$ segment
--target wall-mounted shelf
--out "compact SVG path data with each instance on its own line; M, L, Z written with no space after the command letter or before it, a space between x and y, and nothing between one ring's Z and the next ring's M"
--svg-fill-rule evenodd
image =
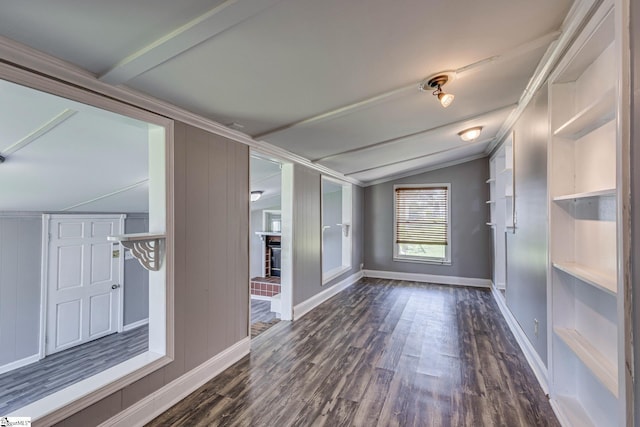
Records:
M163 234L145 233L136 233L134 234L116 235L107 237L108 241L118 242L131 251L132 254L144 268L150 271L158 271L160 267L162 255L161 250L161 243L167 237Z
M492 183L496 181L496 179L494 178L490 178L485 181L487 183Z
M487 201L484 203L489 204L493 204L497 203L493 200L488 200L490 201Z
M602 273L588 267L573 263L553 263L553 267L570 275L578 279L587 284L606 292L611 295L615 296L617 293L617 280L615 276L608 276Z
M613 89L610 89L602 96L594 102L576 114L561 126L560 125L553 135L575 140L580 138L595 129L612 120L615 116L615 93Z
M561 339L607 389L617 398L618 394L618 387L617 370L615 365L611 364L600 351L583 337L580 333L573 329L556 327L554 330L555 334Z
M495 223L489 222L485 224L488 226L495 227L496 225Z
M562 201L583 199L587 198L602 197L612 197L616 195L616 191L615 187L610 189L607 189L595 191L586 192L570 194L559 196L553 198L554 201Z

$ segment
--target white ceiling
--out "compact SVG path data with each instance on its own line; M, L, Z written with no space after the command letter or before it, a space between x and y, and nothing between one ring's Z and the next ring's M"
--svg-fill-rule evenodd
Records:
M148 212L148 126L142 122L18 85L0 80L0 153L7 158L0 166L0 211L135 212Z
M23 1L4 1L0 18L0 34L85 68L107 82L129 86L224 124L239 123L245 133L367 183L482 155L516 105L549 45L556 39L572 0L462 0L454 1L322 0L181 0L101 1L97 0ZM457 96L450 108L444 110L431 94L418 91L419 81L441 71L453 71L454 81L444 87ZM462 145L456 133L471 126L485 126L479 140Z

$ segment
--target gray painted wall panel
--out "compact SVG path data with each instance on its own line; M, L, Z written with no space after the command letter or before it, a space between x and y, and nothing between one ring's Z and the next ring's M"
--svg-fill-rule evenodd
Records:
M248 147L176 122L175 137L175 216L175 318L174 322L175 340L175 359L172 363L65 420L58 425L69 426L96 425L117 413L193 368L199 362L207 360L248 335L249 276L248 249L249 216L248 203L249 187L248 178L249 156Z
M364 232L367 242L364 248L364 259L365 269L388 271L489 279L491 275L491 238L489 228L485 225L488 220L488 213L485 201L489 200L488 187L485 182L489 175L488 158L482 158L477 160L368 187L364 191L365 214L364 219ZM393 228L394 214L393 210L394 184L429 184L431 183L451 183L451 265L438 265L422 263L393 261Z
M507 243L507 272L506 303L544 363L547 364L547 297L546 293L547 279L547 236L548 232L547 213L547 172L548 100L547 89L545 85L536 95L516 124L514 140L515 187L517 226L514 233L506 233ZM538 337L534 332L534 318L540 323Z
M125 326L148 318L149 300L149 275L147 270L142 267L138 261L134 259L124 260L124 324ZM149 227L148 222L148 215L128 215L125 221L125 233L139 233L148 232Z
M42 230L40 216L26 216L20 217L0 216L0 343L2 343L2 352L0 352L0 366L38 354L40 293L41 239Z
M294 227L293 290L294 306L303 302L330 287L360 270L360 265L363 261L363 211L364 205L362 188L354 186L352 192L353 205L352 218L352 268L324 285L322 283L321 260L321 177L320 173L295 164L294 173L294 211L293 215Z

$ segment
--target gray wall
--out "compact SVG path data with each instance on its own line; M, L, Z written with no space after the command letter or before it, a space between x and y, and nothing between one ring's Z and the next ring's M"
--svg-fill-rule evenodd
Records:
M149 274L147 270L143 268L137 260L132 258L124 261L124 324L125 326L148 318L149 300ZM148 214L129 214L125 220L125 233L139 233L148 232L149 228L148 219Z
M547 364L547 297L546 292L547 276L547 235L548 231L547 216L547 176L548 100L547 89L545 85L536 95L516 124L514 131L515 197L517 221L517 227L514 234L507 232L507 270L506 303L544 363ZM537 337L534 332L534 318L539 321L539 333Z
M293 253L293 297L294 305L301 303L360 270L360 265L363 261L363 190L359 187L353 186L353 221L352 269L322 286L321 255L321 174L299 165L294 166L294 201L293 224L294 230Z
M0 353L0 366L32 356L38 353L40 310L40 285L42 220L40 215L22 216L13 216L9 214L0 214L0 345L2 349Z
M120 390L61 422L58 426L94 426L113 416L237 342L248 336L249 266L249 209L249 156L248 147L178 122L175 128L175 198L174 202L175 240L175 318L173 326L175 333L175 361Z
M488 158L483 158L461 164L399 179L365 188L364 195L364 232L367 237L367 243L364 249L364 259L365 269L396 272L415 273L489 279L491 275L491 238L488 223L488 210L485 202L489 199L488 186L485 182L489 175ZM394 184L428 184L430 183L451 183L451 265L438 265L422 263L393 261Z

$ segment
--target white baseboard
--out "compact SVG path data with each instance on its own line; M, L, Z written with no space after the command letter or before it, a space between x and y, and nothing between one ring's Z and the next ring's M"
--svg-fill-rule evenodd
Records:
M548 379L548 370L517 321L506 305L505 301L501 295L499 290L494 286L492 289L492 293L497 304L510 329L514 335L528 363L531 367L537 379L545 394L549 394Z
M360 271L352 275L317 294L305 301L295 306L294 307L294 320L298 320L313 309L325 301L357 282L361 278L363 277L363 271Z
M250 352L250 338L247 337L228 348L202 364L157 390L103 423L98 427L122 427L143 426L216 376Z
M422 282L449 285L470 286L474 287L491 288L491 279L470 278L451 276L436 275L415 273L411 273L371 270L364 270L364 276L366 277L387 279L396 280L402 280Z
M0 375L5 373L25 366L36 362L40 360L39 355L40 354L36 354L1 366L0 367Z
M129 331L148 324L150 319L146 318L123 326L123 332Z

